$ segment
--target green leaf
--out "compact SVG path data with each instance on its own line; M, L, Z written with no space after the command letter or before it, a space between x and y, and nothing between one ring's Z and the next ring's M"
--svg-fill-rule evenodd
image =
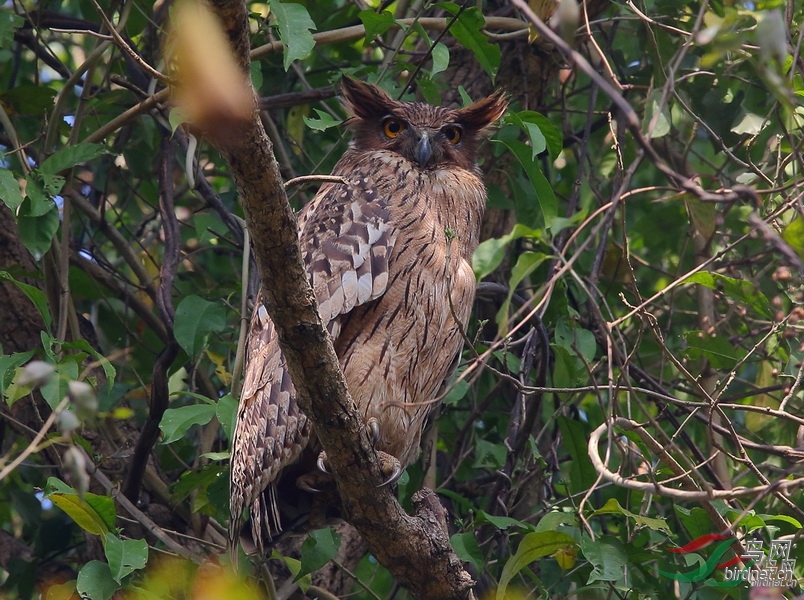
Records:
M53 87L40 85L24 84L26 85L20 85L6 92L0 93L0 100L8 107L10 106L14 111L20 115L28 115L42 118L44 113L52 108L57 91Z
M79 378L79 366L77 361L81 361L86 357L73 354L69 355L65 355L59 363L55 365L56 371L56 376L51 377L40 389L41 394L51 408L55 410L61 401L68 393L68 382Z
M748 112L744 112L742 116L730 130L732 132L736 134L742 135L744 134L753 136L759 134L765 126L769 125L771 122L767 116L762 116Z
M136 570L142 569L146 566L148 558L148 546L146 541L142 539L135 539L123 540L111 533L107 533L104 537L104 548L110 573L113 579L119 584L123 578Z
M23 201L18 214L18 232L23 243L33 256L37 263L50 248L53 238L60 224L59 212L55 204L50 200L50 210L44 214L35 216L29 214L32 204L29 196Z
M87 503L103 521L104 525L110 530L115 529L116 515L115 504L113 498L88 492L83 495L83 498Z
M446 405L453 405L465 397L470 388L469 383L464 379L456 380L449 385L446 395L442 401ZM456 376L460 374L460 370L456 375Z
M565 348L555 344L550 344L554 355L553 376L552 374L553 383L556 387L565 388L575 386L577 381L586 376L585 372L581 376L581 368L576 365L575 352L570 352Z
M301 551L301 561L300 570L293 579L297 581L303 576L321 568L336 556L340 543L340 537L331 527L313 531L303 543Z
M783 240L789 244L800 258L804 261L804 218L798 216L788 225L784 229L782 233Z
M305 575L299 575L301 568L301 562L298 560L282 554L275 550L273 550L270 558L284 562L288 569L294 577L294 583L298 583L300 589L304 592L311 586L311 576L309 573Z
M325 112L318 109L313 110L317 114L318 118L303 116L304 123L310 128L317 131L324 131L331 128L339 126L343 123L341 120L333 118L332 116Z
M509 287L513 290L542 263L550 257L548 255L539 252L525 251L517 257L517 262L512 269L511 276L509 283Z
M563 532L551 531L549 532L537 532L529 533L522 539L516 552L506 563L502 572L496 594L496 600L504 600L506 596L506 590L512 578L524 568L539 558L552 555L562 549L575 546L575 540L569 535Z
M293 60L306 58L315 46L315 42L310 30L315 30L316 26L305 7L301 4L293 3L284 3L277 0L269 0L270 11L276 18L281 40L285 44L284 55L284 68L287 72Z
M474 53L476 59L481 66L493 80L500 65L501 53L499 47L490 43L482 30L485 28L485 19L482 13L476 6L462 10L457 4L450 2L445 2L437 4L453 15L458 15L456 20L452 25L449 32L460 44Z
M188 121L187 115L185 110L180 106L170 108L168 115L168 120L171 130L171 134L174 134L179 127L184 123Z
M220 398L216 406L216 416L223 429L227 439L231 440L238 407L238 401L230 394L226 394Z
M189 295L182 300L176 309L174 328L175 339L190 357L195 358L205 345L210 333L222 331L226 325L225 310L223 306L217 303L209 302L197 296Z
M587 585L597 581L617 581L621 579L628 561L627 553L619 542L613 538L604 538L600 537L594 541L583 535L580 545L583 554L594 568L588 579Z
M77 144L60 149L45 160L41 165L39 170L46 175L56 175L62 171L82 163L92 160L105 153L105 149L101 144L91 143L77 143Z
M560 415L557 419L560 431L565 441L565 447L569 452L571 459L569 470L569 481L567 482L570 492L574 494L586 490L593 485L597 477L595 470L588 455L586 431L582 423Z
M76 490L63 481L56 477L51 476L47 479L44 490L45 497L54 493L69 494L76 495L77 494Z
M501 530L506 530L511 527L527 528L531 526L518 520L510 517L491 515L483 511L478 511L477 518L479 522L486 522Z
M38 176L41 181L44 192L49 200L55 201L55 196L59 195L62 190L65 183L65 177L43 173L37 169L34 173Z
M542 172L539 164L534 158L530 147L524 143L517 140L492 140L496 143L503 144L511 151L525 171L530 188L525 194L526 204L522 199L516 198L517 202L516 208L518 221L532 227L549 227L553 219L557 214L558 203L552 188Z
M55 202L46 192L39 179L34 176L34 174L30 174L26 176L26 202L21 206L20 214L24 214L29 217L38 217L46 214L55 207Z
M793 517L786 515L779 514L781 515L765 516L764 520L768 522L779 521L787 523L793 526L796 531L801 530L804 526L801 522Z
M701 358L706 358L715 369L730 369L745 356L745 351L734 345L723 336L713 336L699 330L694 330L685 333L684 337L688 346L682 352L685 357L695 360Z
M7 48L13 46L14 30L23 26L24 22L24 19L10 10L0 11L0 48Z
M188 396L197 400L204 404L213 405L215 404L215 401L207 396L199 393L187 391L181 389L178 391L172 391L170 395L177 395ZM186 373L183 374L186 376Z
M178 408L165 410L159 426L163 433L164 437L161 444L169 444L183 437L190 428L195 425L204 425L210 422L216 411L216 406L207 404L200 404L198 405L191 405Z
M504 123L512 123L519 127L528 137L531 143L533 158L546 149L552 158L557 158L563 149L563 136L561 130L542 114L532 110L525 110L514 113L510 113L504 118Z
M109 509L114 516L114 501L110 498L87 493L82 498L74 493L52 493L46 497L62 510L77 524L86 531L94 535L104 535L111 529L107 521ZM99 512L98 507L106 514L106 518ZM99 498L105 498L105 501L100 501ZM90 504L90 496L92 501Z
M34 353L34 349L30 351L21 353L15 353L11 355L0 355L0 395L5 396L6 389L11 385L17 368L28 362Z
M765 515L757 515L753 510L746 513L730 509L723 513L735 526L750 532L760 529L773 529L772 527L768 527L768 523L766 522Z
M651 518L640 515L627 510L622 507L617 500L613 498L609 498L603 507L593 512L592 515L594 516L602 514L621 514L634 520L639 527L647 527L652 530L657 531L663 531L669 534L673 533L664 518Z
M696 538L712 532L715 527L711 519L704 509L696 507L691 509L687 509L675 503L673 506L677 517L684 527L691 538Z
M498 469L502 467L505 463L507 451L504 445L492 443L482 439L476 440L474 468L483 468Z
M705 239L710 239L715 233L717 225L717 208L714 202L704 202L688 194L685 198L685 204L692 223L696 231Z
M193 493L207 488L220 477L228 473L227 467L217 464L206 464L198 468L187 471L181 475L178 481L172 488L170 498L172 503L177 503L181 502Z
M82 567L77 576L76 589L82 598L87 598L90 600L109 600L119 588L118 583L113 579L108 564L96 560L92 560Z
M7 169L0 169L0 199L10 210L15 212L23 201L23 197L21 193L19 184L17 179L11 171Z
M359 12L358 16L363 24L365 31L365 44L368 45L372 43L375 37L383 35L395 24L395 20L393 14L388 11L376 12L372 9L367 9Z
M438 85L431 79L429 73L422 71L417 82L417 90L422 96L425 102L435 105L441 104L441 98Z
M549 256L545 254L530 251L526 251L518 256L517 261L512 270L508 285L509 289L507 297L500 307L497 317L497 323L502 336L507 332L507 326L509 310L511 301L520 283L537 269Z
M510 233L505 235L500 238L492 238L481 243L476 249L473 256L473 269L478 280L481 280L492 272L501 264L504 259L507 245L519 238L524 237L540 238L540 232L521 224L516 224Z
M707 271L701 271L691 275L685 279L683 283L695 283L720 292L732 299L740 302L760 315L769 319L773 319L773 313L769 300L748 280L738 279Z
M647 132L648 137L652 139L663 137L669 133L671 127L670 120L670 116L667 103L662 106L660 104L662 90L652 90L649 95L646 104L645 116L644 116L642 129Z
M38 288L14 279L7 271L0 271L0 281L4 280L12 283L26 295L36 307L42 317L45 327L49 330L52 323L52 318L48 306L47 299L43 291Z
M538 532L553 531L557 530L560 525L568 525L572 527L578 527L579 523L579 519L575 513L554 510L544 515L535 526L534 530Z
M116 374L116 369L108 359L100 353L85 339L80 339L69 342L62 343L62 350L77 350L92 356L103 369L106 382L106 387L110 390L114 385Z
M484 562L483 555L477 543L474 533L470 531L451 536L450 540L453 548L457 556L465 562L469 562L477 568L479 572L483 572Z
M223 471L203 490L203 494L198 494L192 510L211 515L220 521L229 517L229 512L231 495L229 470L228 466L223 468ZM229 457L225 458L228 462Z
M556 344L564 348L569 352L576 355L587 363L593 361L597 352L597 345L592 332L577 326L569 326L565 320L561 320L556 325L555 335L554 339Z
M253 88L258 91L262 89L263 83L263 79L262 66L259 61L252 61L250 65L250 75Z
M434 45L431 53L432 63L431 76L444 71L448 68L450 56L448 47L440 42L439 42Z
M223 451L221 452L208 452L201 455L202 458L210 459L208 460L212 461L225 461L231 458L231 451Z

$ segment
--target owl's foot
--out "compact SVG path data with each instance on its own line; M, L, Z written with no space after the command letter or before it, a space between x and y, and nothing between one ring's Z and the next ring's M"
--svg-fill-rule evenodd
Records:
M377 452L381 470L385 480L376 487L381 487L395 483L399 480L403 472L402 466L397 458L385 452L375 449L380 439L380 428L378 419L372 417L365 423L371 435L372 445ZM329 474L326 463L327 461L326 453L322 451L319 455L317 462L317 467L322 473Z
M395 457L385 452L376 450L378 457L381 471L385 479L378 487L389 485L397 482L404 471L401 466L399 460ZM326 453L322 451L319 455L316 465L321 473L317 474L332 477L327 467L327 458ZM307 491L314 492L321 491L311 486L309 482L305 480L305 477L300 477L297 481L297 485ZM312 473L309 477L312 477Z
M378 487L383 487L397 482L403 473L402 467L398 459L390 454L376 449L376 447L380 440L380 427L379 420L375 417L370 417L366 423L371 435L372 444L377 452L381 470L385 479Z
M296 483L297 488L307 492L316 494L325 492L333 488L333 478L327 471L323 470L322 472L310 472L297 478Z
M386 479L376 487L382 487L396 483L402 475L403 471L401 464L397 458L387 453L381 451L377 451L380 467L383 474Z

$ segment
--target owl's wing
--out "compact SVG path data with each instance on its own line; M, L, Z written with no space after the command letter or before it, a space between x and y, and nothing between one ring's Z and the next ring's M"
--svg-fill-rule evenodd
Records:
M333 185L311 202L311 210L302 214L300 219L301 245L303 256L319 308L319 313L334 339L338 337L340 326L339 316L347 314L355 307L376 299L385 293L389 279L389 259L397 233L390 226L388 208L382 198L360 178L345 184Z
M353 308L381 297L388 285L389 261L396 235L390 226L388 209L383 200L360 179L353 179L347 184L326 184L299 215L300 241L303 257L318 304L321 317L333 337L337 338L340 331L340 317L349 313ZM262 494L283 468L295 461L309 441L311 425L297 405L293 386L278 344L274 327L259 297L250 324L244 383L233 442L231 511L233 519L238 519L247 505L250 509L255 539L263 523L269 521L271 530L278 530L279 521L274 502L265 505Z

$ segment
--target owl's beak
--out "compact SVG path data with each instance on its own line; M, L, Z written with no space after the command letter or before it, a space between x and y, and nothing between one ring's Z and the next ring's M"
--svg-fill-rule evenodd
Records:
M424 132L419 139L414 152L414 157L417 164L423 168L429 163L433 150L428 134Z

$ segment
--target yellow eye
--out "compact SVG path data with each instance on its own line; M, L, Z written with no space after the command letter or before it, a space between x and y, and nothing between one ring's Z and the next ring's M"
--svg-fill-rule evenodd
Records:
M393 118L389 118L384 121L383 126L383 130L385 135L389 138L395 138L406 128L405 124L401 121Z
M446 126L441 130L444 135L449 143L454 145L460 141L462 133L461 128L457 126Z

